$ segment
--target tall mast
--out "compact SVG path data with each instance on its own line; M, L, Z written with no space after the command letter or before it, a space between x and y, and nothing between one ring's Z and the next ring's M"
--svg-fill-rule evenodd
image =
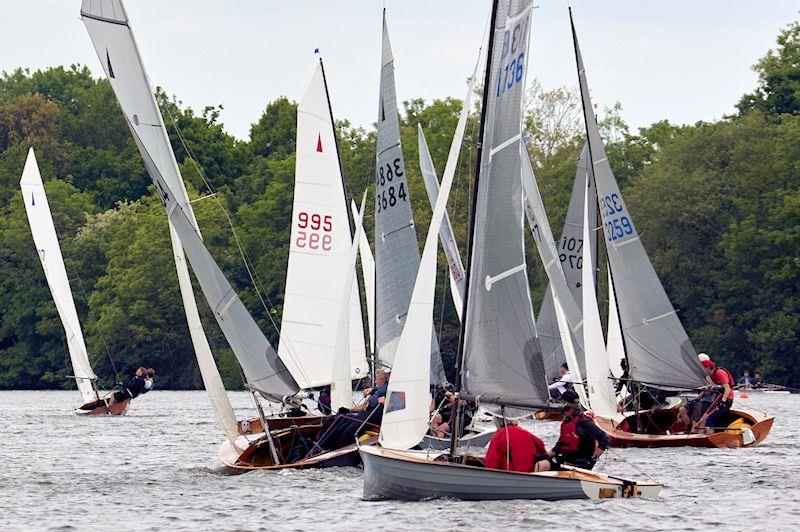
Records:
M345 175L340 152L339 143L326 77L323 60L320 54L319 62L321 70L327 103L330 116L335 148L340 172L344 196L345 212L349 212L349 206L348 199L350 198L345 180ZM367 338L369 338L368 321L366 327L363 318L365 314L364 304L361 297L363 287L362 282L356 272L356 280L358 287L358 296L359 306L361 310L363 342L366 347L368 345ZM355 233L354 221L351 216L347 216L351 242ZM363 212L362 215L362 227L363 225ZM366 290L363 291L366 297Z
M493 42L498 4L498 0L493 0L487 50L479 134L477 144L476 163L472 197L470 206L469 225L467 243L467 260L465 276L465 286L462 307L462 317L456 359L455 391L457 399L462 386L462 375L466 326L468 317L467 312L470 288L470 282L474 248L473 243L478 190L485 128L485 119L488 103L488 90L491 72L494 42ZM451 429L451 441L450 454L454 457L458 441L458 420L460 413L459 401L456 400L456 422Z

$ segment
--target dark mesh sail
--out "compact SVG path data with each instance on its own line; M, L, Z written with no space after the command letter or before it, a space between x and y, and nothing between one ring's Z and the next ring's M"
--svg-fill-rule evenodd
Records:
M588 147L584 145L579 158L571 197L561 237L556 243L559 258L569 290L578 308L582 312L581 279L583 235L582 230L586 175L588 168ZM536 323L548 381L561 376L560 367L565 361L565 356L559 333L552 295L552 287L548 284ZM597 209L596 202L592 199L589 204L589 222L596 225ZM597 231L591 231L592 258L597 256ZM581 376L586 376L584 356L578 356ZM593 180L589 180L590 184L588 191L590 198L594 198L595 194Z
M535 406L545 403L548 397L541 354L537 342L524 253L522 171L521 115L531 22L531 1L501 0L497 7L492 44L492 57L488 79L481 162L472 239L472 254L468 294L462 382L464 391L471 396L479 396L482 402L523 406Z
M587 128L587 135L596 183L599 206L610 267L613 279L631 378L637 381L679 388L694 388L706 385L708 381L691 343L646 253L608 161L592 109L584 67L573 26L573 32L579 75L579 81Z
M391 366L405 322L420 261L420 254L411 206L411 201L401 146L396 96L393 59L386 23L384 16L383 32L382 61L377 129L376 189L375 220L376 304L376 335L377 353L381 362ZM431 342L431 383L441 383L444 377L438 341L434 330Z

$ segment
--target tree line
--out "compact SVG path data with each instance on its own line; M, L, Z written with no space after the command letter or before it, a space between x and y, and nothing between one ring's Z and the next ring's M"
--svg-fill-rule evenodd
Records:
M88 68L75 65L36 71L17 69L0 79L0 389L72 388L66 341L31 238L18 185L28 147L36 150L93 367L107 384L126 376L141 364L158 369L161 388L193 389L202 386L187 328L170 249L167 220L107 80L94 78ZM619 104L604 111L601 126L609 157L647 251L696 348L736 372L759 369L769 381L785 384L800 383L800 39L800 23L792 23L779 33L776 46L755 65L759 85L737 103L737 113L714 122L678 125L662 120L633 134L622 119ZM269 103L244 142L224 132L219 106L195 111L159 90L158 96L172 144L207 246L271 341L277 344L288 251L294 175L296 104L285 97ZM565 87L549 91L534 83L524 121L528 145L555 235L561 232L584 131L575 91ZM432 213L418 167L417 124L422 124L436 168L443 172L461 102L450 98L429 102L419 99L403 102L401 134L418 237L423 240ZM358 198L373 180L375 132L340 119L336 124L348 192ZM449 207L457 241L465 248L477 129L477 110L471 118ZM449 298L444 260L440 260L436 322L446 366L451 370L458 337L457 318ZM241 389L242 375L198 288L201 316L226 386ZM530 245L528 266L535 309L543 295L547 279ZM254 274L251 278L236 242L237 238ZM372 213L367 208L366 230L371 235Z

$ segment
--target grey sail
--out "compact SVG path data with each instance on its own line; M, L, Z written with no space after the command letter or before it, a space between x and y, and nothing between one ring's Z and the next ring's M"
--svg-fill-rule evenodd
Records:
M548 396L541 353L537 341L525 257L523 223L522 159L524 147L521 134L522 107L531 23L531 0L503 0L498 3L491 44L491 59L484 98L481 156L475 194L471 235L463 351L462 388L467 396L480 398L481 402L524 407L537 407L547 402Z
M376 290L376 342L378 359L384 364L391 367L404 325L420 261L420 253L414 224L406 172L400 141L399 117L397 107L393 57L384 13L381 71L377 125L375 232ZM444 376L437 338L434 330L431 343L431 383L443 382Z
M573 23L572 31L591 160L597 189L598 202L610 268L615 288L618 308L631 379L666 387L691 389L706 385L708 381L696 355L695 350L674 309L650 261L634 225L633 220L609 164L592 108L585 71Z
M81 14L94 46L122 109L127 123L153 182L164 204L170 221L174 227L205 296L220 326L243 369L250 386L274 400L297 392L297 385L207 250L198 231L174 158L161 115L143 69L124 8L120 0L83 0Z
M582 232L584 199L586 190L585 180L588 169L588 146L585 144L580 154L571 196L561 237L556 243L559 258L569 289L578 308L582 312L581 282L582 254L583 239ZM552 295L552 287L548 284L536 323L548 381L560 376L560 367L565 361L565 356L559 333ZM589 202L589 213L590 223L595 224L597 213L596 201ZM597 231L592 231L591 251L593 257L597 258ZM594 180L589 180L590 184L588 191L590 198L595 198ZM579 357L581 375L585 376L585 365L583 357Z

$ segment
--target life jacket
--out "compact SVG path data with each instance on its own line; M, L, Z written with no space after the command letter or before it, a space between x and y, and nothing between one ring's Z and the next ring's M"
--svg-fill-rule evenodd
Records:
M154 383L153 379L145 379L145 384L142 391L140 395L143 395L150 391L154 388Z
M717 370L722 370L725 374L729 384L730 388L730 397L726 397L732 399L733 399L733 391L736 385L735 379L731 373L727 368L721 367L717 367Z
M583 421L589 419L583 413L579 412L571 415L566 414L560 428L560 434L558 446L558 450L564 454L569 454L578 453L582 455L593 455L597 442L589 436L581 436L578 432L578 425Z

